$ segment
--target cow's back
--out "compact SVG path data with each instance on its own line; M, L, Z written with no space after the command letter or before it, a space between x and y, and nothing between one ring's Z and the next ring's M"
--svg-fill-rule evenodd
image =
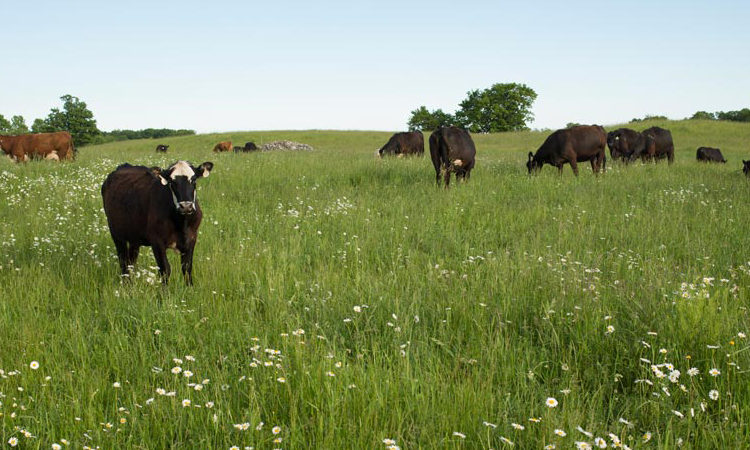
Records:
M476 149L473 141L468 132L462 129L455 127L448 127L440 129L440 137L444 144L448 150L448 158L452 161L456 159L460 159L468 161L473 161L476 154Z
M150 245L146 236L146 232L150 215L152 215L151 208L152 203L158 201L161 195L160 182L145 166L132 166L128 164L124 164L108 175L101 188L105 212L112 235L124 240L144 245Z

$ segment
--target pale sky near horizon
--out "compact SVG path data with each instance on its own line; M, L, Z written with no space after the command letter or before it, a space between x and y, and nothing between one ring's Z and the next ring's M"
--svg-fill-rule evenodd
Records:
M28 125L61 104L59 97L69 93L88 103L101 129L190 128L200 133L243 130L329 129L404 130L411 111L422 105L452 113L469 90L486 88L497 82L525 83L537 92L532 128L561 128L568 122L613 124L654 113L680 120L698 111L735 110L750 106L750 2L731 1L635 1L631 2L555 1L502 2L488 1L313 1L184 1L154 2L46 1L3 3L0 52L0 115L23 115Z

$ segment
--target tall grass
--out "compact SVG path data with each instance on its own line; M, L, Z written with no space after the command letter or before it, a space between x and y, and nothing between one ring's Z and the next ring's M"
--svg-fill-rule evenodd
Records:
M750 448L748 285L750 274L747 185L739 160L749 152L750 126L732 123L689 121L658 123L671 129L676 143L676 164L610 165L605 175L595 177L587 165L576 179L567 166L562 177L550 166L531 179L525 172L526 154L540 146L546 134L531 132L476 136L478 163L469 183L438 190L429 158L375 160L373 153L390 135L377 132L243 132L115 143L83 148L76 163L0 163L0 327L1 443L15 438L23 448L48 448L65 440L74 448L386 448L390 438L401 448L502 448L513 442L517 448L573 448L600 438L635 448ZM198 196L205 215L195 253L195 287L188 289L177 274L162 288L150 250L143 248L131 283L122 283L98 192L104 177L121 162L165 166L177 159L215 162L211 177L199 181ZM314 145L316 151L213 155L213 145L222 140L266 142L285 138ZM710 166L693 161L699 145L719 146L730 163ZM157 142L171 145L167 155L153 153Z

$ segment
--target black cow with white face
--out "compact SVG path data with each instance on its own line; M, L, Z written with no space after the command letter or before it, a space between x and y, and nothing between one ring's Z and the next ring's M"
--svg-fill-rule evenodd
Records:
M156 152L167 152L169 147L168 145L163 145L161 144L156 146Z
M208 177L214 164L206 161L197 168L186 161L178 161L165 170L158 167L133 166L126 163L119 166L106 178L101 189L108 225L116 248L122 274L127 276L130 266L136 262L141 246L151 246L164 284L168 281L171 270L166 254L167 249L175 249L181 256L182 271L188 285L192 285L192 267L193 253L202 217L202 212L197 200L196 183L198 179Z

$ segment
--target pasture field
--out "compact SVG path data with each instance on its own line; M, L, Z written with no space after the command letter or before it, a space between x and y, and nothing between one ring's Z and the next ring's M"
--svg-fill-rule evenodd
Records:
M586 163L576 179L567 165L561 178L549 165L536 177L526 176L526 154L541 144L548 133L530 132L474 136L478 158L470 183L437 189L430 158L376 160L372 153L390 137L390 132L243 132L117 143L83 148L73 163L0 161L0 399L1 445L21 448L182 449L423 449L580 448L707 449L750 448L750 201L750 185L741 171L741 159L750 157L750 125L720 122L680 121L634 124L639 130L655 124L671 129L675 141L676 163L623 166L609 162L606 174L595 178ZM175 253L168 254L174 271L168 287L160 286L151 249L143 249L131 281L122 283L102 207L100 187L106 175L122 162L165 166L177 159L216 164L209 178L197 182L204 218L195 252L195 287L185 287ZM285 139L311 144L316 151L214 155L213 144L228 139L239 145ZM695 162L695 149L702 144L721 148L729 164L707 165ZM153 152L157 143L171 145L166 155Z

